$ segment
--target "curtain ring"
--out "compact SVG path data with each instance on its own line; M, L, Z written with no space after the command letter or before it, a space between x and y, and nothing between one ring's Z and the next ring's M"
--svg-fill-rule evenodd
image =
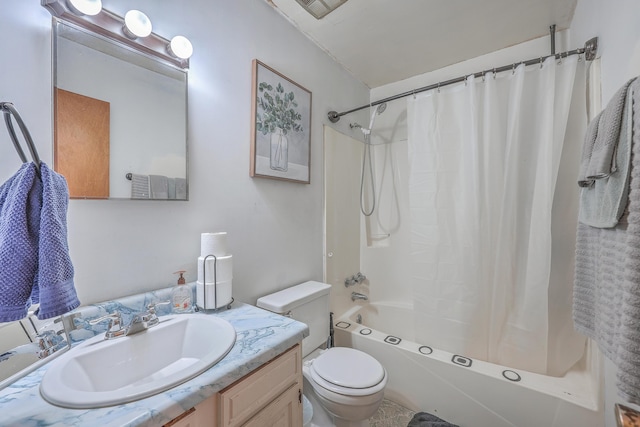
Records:
M486 72L483 72L482 75L482 80L484 84L485 80Z
M582 54L580 54L582 53L578 54L578 62L581 62L582 60Z
M495 81L496 75L496 68L493 68L493 78Z
M543 66L543 59L544 58L540 57L540 68L544 67Z
M437 92L440 93L440 82L438 82L437 87Z
M512 65L512 75L516 74L515 73L516 64L514 62Z
M413 99L415 100L416 99L416 95L415 90L412 90Z

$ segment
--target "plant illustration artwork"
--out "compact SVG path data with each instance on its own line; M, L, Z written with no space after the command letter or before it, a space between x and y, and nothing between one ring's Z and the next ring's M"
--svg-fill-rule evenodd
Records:
M288 140L286 136L288 132L294 131L298 132L302 131L302 127L299 123L303 117L295 109L299 106L295 100L295 94L291 91L286 93L281 83L278 83L275 88L270 84L266 82L260 82L258 88L261 95L257 99L258 105L263 112L263 114L257 113L256 124L256 130L264 135L271 134L270 155L270 168L274 170L288 171Z
M258 61L253 60L253 83L251 167L250 175L254 176L309 183L311 93L286 77Z

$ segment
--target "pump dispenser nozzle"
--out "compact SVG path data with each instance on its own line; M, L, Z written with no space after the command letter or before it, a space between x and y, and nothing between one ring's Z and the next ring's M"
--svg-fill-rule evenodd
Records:
M187 271L183 270L178 271L174 272L174 274L180 274L180 276L178 279L177 284L180 285L185 284L186 282L183 276L183 274Z

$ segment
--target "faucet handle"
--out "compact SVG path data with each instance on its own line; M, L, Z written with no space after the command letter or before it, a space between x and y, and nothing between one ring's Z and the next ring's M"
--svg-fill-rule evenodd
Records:
M122 324L122 318L120 312L116 311L116 312L108 314L99 318L89 321L89 325L95 325L101 322L108 320L109 322L107 330L105 333L105 339L109 339L117 337L125 334L125 330Z
M151 303L147 305L148 315L147 323L148 327L154 326L159 323L159 319L158 319L156 311L156 307L164 305L168 305L172 302L168 300L156 303Z
M149 314L154 315L156 314L156 307L170 304L172 302L168 300L166 301L164 301L155 303L151 303L147 305L147 309L149 313Z
M350 286L355 285L359 282L357 282L355 276L353 276L345 278L344 283L345 287L349 287Z

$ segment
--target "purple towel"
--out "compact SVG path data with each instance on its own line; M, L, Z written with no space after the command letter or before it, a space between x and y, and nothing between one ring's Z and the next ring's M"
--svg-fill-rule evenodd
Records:
M41 163L41 179L37 178L35 164L26 162L11 178L0 187L0 322L14 321L25 317L31 304L41 304L36 313L39 319L45 319L57 316L72 310L80 305L73 283L74 270L68 251L66 216L68 204L68 188L64 178L50 169L45 163Z

